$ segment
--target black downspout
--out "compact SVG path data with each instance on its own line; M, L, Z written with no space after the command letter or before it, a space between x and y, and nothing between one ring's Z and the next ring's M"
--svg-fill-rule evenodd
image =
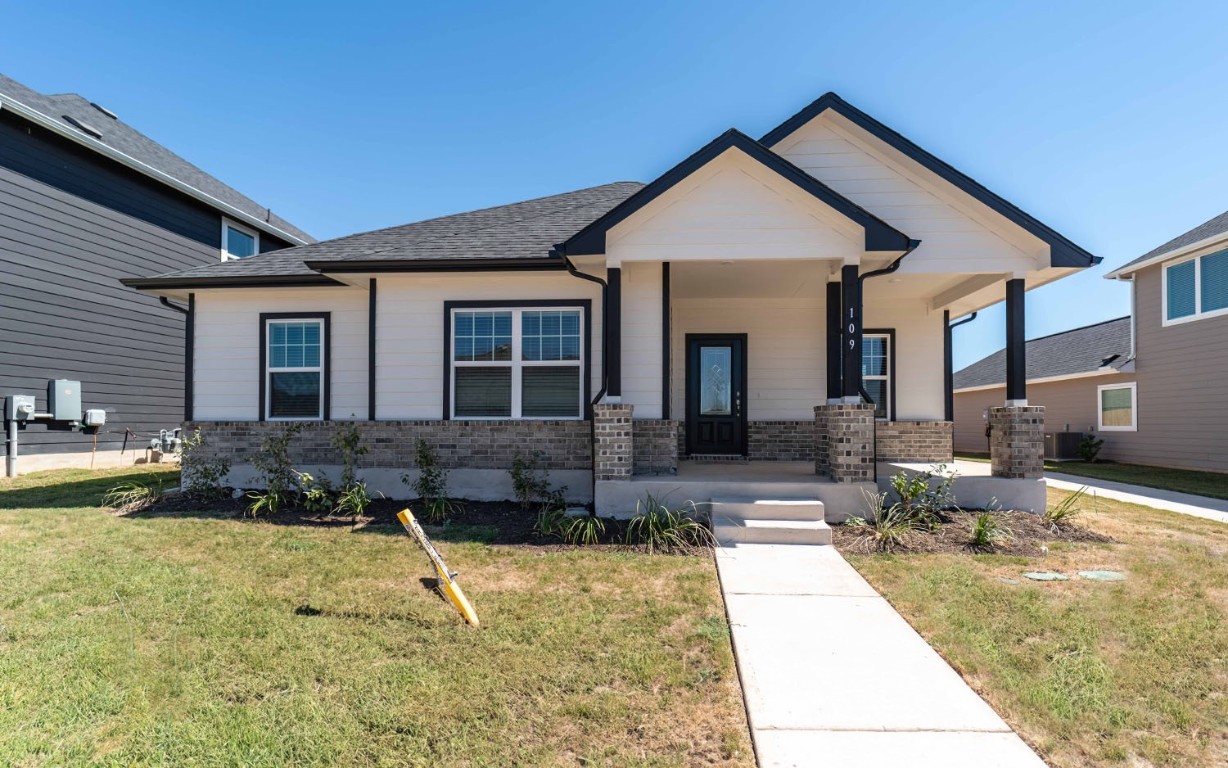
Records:
M601 357L602 363L600 389L589 405L590 437L590 451L595 443L595 421L592 416L591 409L605 396L607 385L608 316L607 307L608 284L603 280L595 276L580 272L565 254L561 245L555 247L555 251L562 259L568 273L575 277L599 284L601 288L601 309L602 321ZM596 488L596 474L594 470L592 479L593 511L589 514L595 514Z
M921 244L920 240L910 239L906 250L887 267L862 274L858 278L858 300L864 304L864 283L867 279L892 274L898 270L903 260ZM877 457L877 420L875 418L872 448L874 452L874 459L873 464L874 470L873 481L878 482ZM858 376L858 390L863 401L872 402ZM861 361L857 361L857 365L861 366ZM892 350L893 356L896 350ZM862 329L858 328L859 334Z
M160 304L183 314L186 316L189 312L189 310L176 304L172 304L167 297L159 297Z
M954 421L953 384L953 338L952 333L953 329L976 319L978 312L973 312L965 318L953 323L949 323L949 310L945 310L944 315L944 373L945 421Z

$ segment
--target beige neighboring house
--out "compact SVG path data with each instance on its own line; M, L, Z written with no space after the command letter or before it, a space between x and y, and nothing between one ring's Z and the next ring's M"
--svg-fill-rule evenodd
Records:
M1105 441L1103 458L1159 466L1228 472L1228 211L1160 246L1106 275L1131 284L1133 316L1049 337L1051 347L1067 353L1087 340L1089 331L1101 329L1095 349L1086 349L1082 370L1046 381L1043 375L1052 361L1039 361L1034 366L1031 345L1044 340L1028 343L1029 403L1046 407L1046 431L1096 431ZM954 384L956 451L985 450L984 425L980 411L989 400L1001 401L1001 395L969 372L984 360L956 374ZM1115 357L1106 366L1090 369L1096 355L1123 355L1122 334L1128 331L1129 345L1124 358Z

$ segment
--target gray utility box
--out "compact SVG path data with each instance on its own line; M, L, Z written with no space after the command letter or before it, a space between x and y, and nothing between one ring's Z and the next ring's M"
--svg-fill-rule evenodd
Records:
M21 421L26 421L33 417L35 410L35 397L32 395L11 395L5 398L5 412L4 417L6 421L12 420Z
M79 381L63 380L53 380L48 382L47 400L48 404L48 410L53 420L78 422L82 417L82 410L81 387Z
M1083 438L1083 433L1075 432L1053 432L1044 434L1044 458L1054 460L1071 460L1080 458L1079 451L1079 446Z

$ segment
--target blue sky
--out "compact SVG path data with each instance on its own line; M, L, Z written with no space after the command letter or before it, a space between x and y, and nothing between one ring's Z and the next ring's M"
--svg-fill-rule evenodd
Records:
M5 3L0 36L0 71L43 92L78 92L109 107L147 134L321 238L619 180L650 180L731 125L758 136L828 89L841 95L1105 259L1102 266L1029 294L1029 338L1128 313L1128 287L1101 279L1106 271L1228 208L1228 158L1222 137L1228 121L1228 50L1215 35L1228 25L1228 3L931 2L587 3L154 3ZM1003 345L1003 316L1000 305L956 332L957 368Z

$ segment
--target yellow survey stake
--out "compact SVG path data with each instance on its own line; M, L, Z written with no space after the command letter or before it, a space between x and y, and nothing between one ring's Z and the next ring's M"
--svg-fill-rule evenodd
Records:
M479 626L478 618L455 578L456 574L450 571L445 562L409 509L404 509L396 515L410 535L426 553L437 573L439 588L467 622L474 627Z

